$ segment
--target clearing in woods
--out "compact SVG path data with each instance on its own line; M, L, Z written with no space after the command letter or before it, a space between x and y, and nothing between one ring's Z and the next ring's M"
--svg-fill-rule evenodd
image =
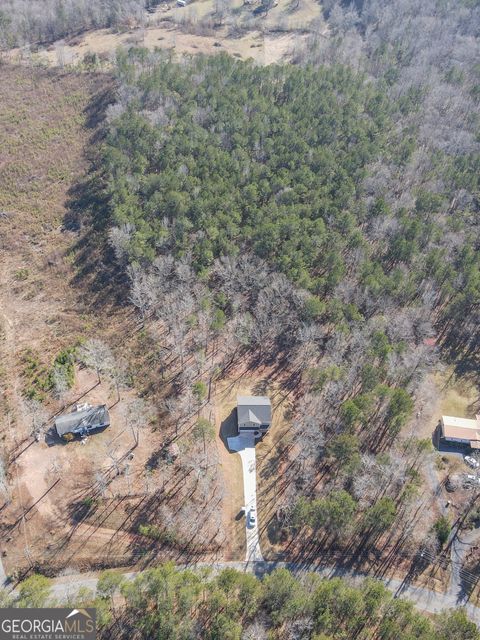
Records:
M14 49L8 52L9 59L17 61L32 60L54 66L74 65L82 62L85 55L93 53L108 58L121 46L143 46L152 50L156 48L171 50L179 54L210 54L222 51L243 59L253 58L259 64L270 64L291 61L297 51L305 45L309 32L314 31L322 36L326 36L326 26L322 17L321 5L314 0L304 0L297 2L290 0L279 0L266 16L256 12L259 6L245 4L242 0L235 0L230 3L228 14L221 19L215 13L213 0L198 0L186 8L178 8L174 2L160 4L154 14L148 14L146 23L120 33L105 29L92 30L47 47L38 47L33 55L30 50Z
M226 499L225 515L227 520L236 522L234 534L235 546L232 550L236 559L244 557L246 545L245 534L245 517L240 514L240 510L244 503L243 476L241 460L239 455L228 450L226 438L237 435L236 411L237 395L267 395L271 398L273 412L272 425L262 442L256 444L257 487L257 504L259 535L261 539L261 548L263 553L263 546L270 547L265 531L274 511L275 486L278 486L278 475L272 475L271 471L274 467L280 443L289 430L284 416L288 406L287 396L278 382L272 382L269 373L262 375L253 376L248 373L217 383L215 389L216 421L218 431L220 459L224 473L227 501Z

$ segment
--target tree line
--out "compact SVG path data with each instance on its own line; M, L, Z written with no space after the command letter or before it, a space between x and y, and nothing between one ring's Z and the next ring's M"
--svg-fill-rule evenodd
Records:
M40 575L33 575L20 585L16 596L12 598L6 592L0 593L0 603L4 606L29 607L55 606L96 607L100 638L139 638L163 640L260 640L268 638L278 640L411 640L478 640L480 634L475 624L468 619L463 608L428 617L415 610L412 601L395 597L378 581L367 579L357 586L342 578L325 579L311 572L296 576L285 569L278 569L260 579L250 574L227 568L215 575L211 569L178 570L171 562L139 574L131 581L125 580L121 574L110 571L101 573L95 593L86 588L72 590L65 603L51 599L49 580Z
M92 2L88 0L3 0L0 6L0 48L10 49L16 46L33 45L40 43L48 43L77 34L89 29L102 28L125 29L145 23L145 8L158 4L160 0L104 0L100 2Z

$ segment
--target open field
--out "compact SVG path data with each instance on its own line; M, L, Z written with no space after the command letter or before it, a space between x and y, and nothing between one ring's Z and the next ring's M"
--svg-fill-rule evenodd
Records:
M31 49L13 49L6 54L10 61L59 66L77 65L83 62L85 55L96 54L106 63L119 47L143 46L152 50L156 48L169 50L178 55L213 54L223 51L243 59L253 58L258 64L269 64L290 61L298 49L303 46L311 28L325 35L326 28L322 21L320 4L312 0L301 0L297 6L289 0L280 0L267 16L255 13L255 5L249 6L238 0L230 4L228 14L221 18L215 14L213 0L199 0L184 8L179 8L173 3L159 5L155 13L148 15L146 23L120 33L105 29L93 30L46 47L35 47Z
M3 409L10 419L19 440L25 436L20 413L22 387L20 358L27 348L39 353L43 363L49 362L64 348L72 345L77 338L97 323L94 314L88 314L83 296L70 285L76 274L70 251L75 235L64 230L63 225L71 183L82 175L87 165L83 152L92 132L87 125L90 99L104 92L108 85L93 76L74 77L55 73L48 73L4 66L0 75L0 90L3 97L0 109L0 239L2 254L2 269L0 279L0 299L2 338L0 345L3 363L1 384L4 391Z
M468 418L473 418L480 410L480 390L468 376L456 377L455 374L449 372L443 377L438 378L438 383L442 390L441 395L441 413L444 415L449 415Z
M237 23L242 25L251 23L260 24L269 29L281 28L291 30L299 30L307 28L315 20L321 20L322 13L320 3L315 0L278 0L266 15L258 11L260 2L253 2L248 4L240 0L229 0L228 7L221 17L215 13L215 4L213 0L194 0L190 5L184 8L177 7L175 2L160 4L155 13L148 15L148 24L154 24L160 19L167 19L179 24L186 23L204 22L208 19L215 23L221 22L228 24Z
M81 63L85 55L94 53L106 60L115 53L118 47L144 46L152 50L156 48L169 50L178 55L211 54L222 51L243 59L253 58L259 64L270 64L290 60L299 42L303 41L305 36L291 33L273 34L265 34L256 30L249 31L244 35L234 38L229 37L225 29L221 28L213 35L188 34L170 22L164 26L147 28L128 33L117 34L105 29L85 33L80 44L63 45L41 49L30 58L37 64L46 64L50 66L67 65L75 65ZM12 50L9 54L9 60L22 62L30 59L20 50Z
M33 442L25 394L32 391L30 380L25 377L25 353L35 354L40 366L48 366L62 349L73 346L78 339L95 331L107 337L125 322L121 310L108 310L112 324L106 326L90 304L87 292L71 285L77 275L70 252L76 235L65 231L63 225L71 185L81 177L87 166L84 150L94 132L89 121L89 105L108 89L109 79L85 75L80 77L3 67L0 76L0 88L3 98L0 113L1 154L0 159L0 239L2 250L2 267L0 285L2 340L0 344L2 363L1 381L3 402L1 431L3 443L15 460L12 468L10 506L2 512L2 521L8 530L5 563L10 571L21 568L33 561L43 561L45 550L66 535L72 522L67 506L72 500L85 498L89 478L96 467L102 469L106 459L106 442L121 432L119 414L113 409L115 426L84 446L77 442L50 447L43 442ZM96 379L84 370L77 372L75 385L63 400L67 404L87 392L86 399L114 404L110 388L95 387ZM62 402L50 402L46 408L52 414L62 408ZM124 434L118 448L129 448L132 438Z

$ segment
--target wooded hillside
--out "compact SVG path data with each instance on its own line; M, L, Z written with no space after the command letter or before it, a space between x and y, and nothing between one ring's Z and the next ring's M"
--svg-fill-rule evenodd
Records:
M3 0L0 3L0 49L31 44L53 42L61 38L82 32L88 29L105 27L120 28L126 28L141 22L144 18L145 7L158 4L149 0L107 0L100 2L92 2L84 0Z

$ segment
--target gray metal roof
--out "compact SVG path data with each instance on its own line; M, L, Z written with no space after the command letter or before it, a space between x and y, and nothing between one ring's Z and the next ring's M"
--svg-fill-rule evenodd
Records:
M99 405L60 416L55 419L55 427L59 436L69 433L79 433L84 430L89 431L93 429L104 427L110 425L109 414L106 405Z
M270 399L265 396L237 396L237 415L239 423L252 422L258 424L270 424L272 415Z

